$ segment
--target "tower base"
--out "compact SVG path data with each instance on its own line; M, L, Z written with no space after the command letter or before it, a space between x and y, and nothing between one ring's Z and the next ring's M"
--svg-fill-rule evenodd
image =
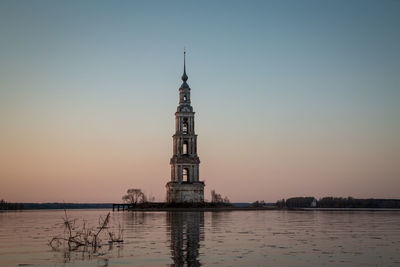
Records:
M175 182L169 182L166 184L167 194L167 203L199 203L204 202L204 182L181 182L183 183Z

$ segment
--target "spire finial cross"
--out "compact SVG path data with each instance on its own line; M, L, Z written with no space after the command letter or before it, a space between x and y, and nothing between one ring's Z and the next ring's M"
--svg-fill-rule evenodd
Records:
M184 46L184 72L182 76L183 83L184 82L186 82L188 78L186 74L186 49Z
M186 49L184 46L184 72L186 75Z

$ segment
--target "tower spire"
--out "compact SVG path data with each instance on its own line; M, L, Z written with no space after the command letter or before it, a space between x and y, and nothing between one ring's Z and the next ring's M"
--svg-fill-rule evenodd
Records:
M184 47L184 72L182 76L182 81L185 82L188 80L188 77L186 73L186 50Z

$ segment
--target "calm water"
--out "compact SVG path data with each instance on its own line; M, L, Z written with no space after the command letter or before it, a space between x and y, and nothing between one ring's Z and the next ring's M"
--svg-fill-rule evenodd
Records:
M392 211L253 211L213 212L112 212L112 226L117 227L119 223L124 228L124 243L120 245L105 245L97 252L69 252L63 249L54 252L47 244L52 236L63 234L63 227L62 223L63 211L25 211L21 212L0 212L0 266L30 265L103 266L243 266L400 266L400 212ZM68 210L69 217L85 220L88 225L96 226L99 216L107 214L107 210Z

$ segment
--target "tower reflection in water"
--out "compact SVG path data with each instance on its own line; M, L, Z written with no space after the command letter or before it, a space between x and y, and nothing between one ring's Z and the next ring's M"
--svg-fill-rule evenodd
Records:
M171 257L174 263L170 266L200 266L199 255L200 241L204 241L204 212L167 212L167 224L171 242Z

